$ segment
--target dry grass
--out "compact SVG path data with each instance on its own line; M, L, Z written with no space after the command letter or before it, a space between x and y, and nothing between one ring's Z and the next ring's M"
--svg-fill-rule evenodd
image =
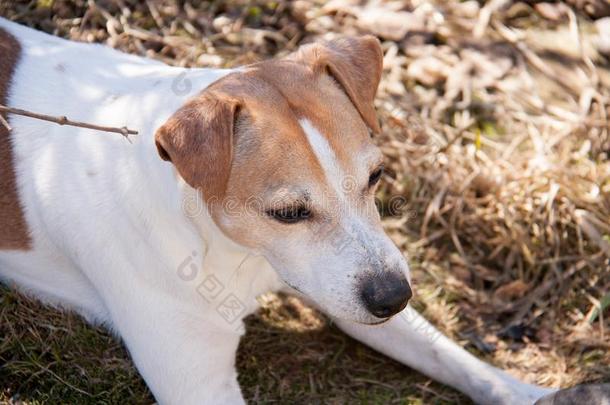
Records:
M571 1L577 8L496 1L483 5L475 1L406 1L373 5L352 1L239 2L111 1L37 1L0 2L0 15L60 36L83 41L98 42L175 65L229 67L287 53L303 42L338 33L374 32L382 40L385 53L385 72L377 102L385 133L378 140L387 157L389 171L379 195L386 218L386 227L398 245L411 255L417 296L415 305L442 330L478 354L524 378L547 385L566 386L586 381L610 381L610 334L607 308L610 304L610 91L610 64L596 48L599 41L591 15L597 18L595 2ZM291 298L268 299L261 314L251 319L238 358L240 380L246 397L257 402L465 402L464 397L378 355L346 337ZM12 292L2 291L0 311L0 402L18 393L29 402L151 402L151 398L118 343L102 331L86 327L78 318L41 307ZM392 196L406 197L401 207L387 207Z

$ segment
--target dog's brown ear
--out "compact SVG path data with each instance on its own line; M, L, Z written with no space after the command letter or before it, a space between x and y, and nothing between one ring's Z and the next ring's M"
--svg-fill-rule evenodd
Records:
M345 38L303 46L291 58L302 61L309 65L315 72L325 72L329 74L341 85L369 128L376 133L380 132L374 105L374 100L381 77L383 62L383 53L378 39L372 36Z
M201 190L206 201L213 199L222 200L225 193L231 167L233 152L233 136L235 117L239 108L239 102L224 97L212 94L204 95L190 101L173 114L163 126L158 129L155 135L155 141L158 152L162 159L172 162L183 179L192 187Z

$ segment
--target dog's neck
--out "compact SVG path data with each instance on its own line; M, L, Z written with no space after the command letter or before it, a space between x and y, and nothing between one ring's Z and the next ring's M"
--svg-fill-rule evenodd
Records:
M164 67L153 74L143 76L141 80L156 85L154 89L148 90L142 85L142 94L134 95L134 99L146 100L148 96L157 98L157 103L143 103L138 108L137 117L126 117L127 125L141 131L135 138L133 147L140 163L142 181L157 189L156 195L163 195L164 204L156 204L157 209L150 212L157 217L153 221L159 222L162 229L172 229L179 236L173 240L165 235L159 236L163 245L175 243L172 260L175 264L169 277L190 292L196 300L207 293L199 287L211 279L221 284L223 289L222 298L231 293L244 304L246 314L253 311L257 305L253 298L266 291L282 284L265 257L234 242L222 233L211 217L201 193L188 185L180 177L172 164L161 159L156 149L154 139L156 130L182 105L190 98L195 96L214 81L231 72L230 70L187 69ZM196 266L197 276L191 281L189 272L191 262ZM222 328L233 327L220 319L217 326ZM215 308L220 303L212 302L210 308ZM189 268L179 268L187 261ZM158 91L164 94L163 98L158 98Z
M149 110L144 109L134 124L144 128L142 135L135 143L137 151L149 168L149 173L156 173L147 180L159 181L158 185L166 194L168 206L169 220L176 221L175 226L183 226L185 231L195 231L197 238L192 238L191 232L184 240L190 240L179 249L185 252L184 257L192 256L200 271L197 282L211 276L247 305L249 313L257 304L248 300L269 289L271 284L275 288L282 284L266 259L258 253L236 243L223 234L211 217L201 192L192 188L181 179L172 164L161 160L154 145L155 132L162 123L190 98L195 96L214 81L233 71L230 70L187 69L164 67L158 77L151 76L142 79L152 81L167 94L163 101ZM142 99L146 100L146 94L142 94Z

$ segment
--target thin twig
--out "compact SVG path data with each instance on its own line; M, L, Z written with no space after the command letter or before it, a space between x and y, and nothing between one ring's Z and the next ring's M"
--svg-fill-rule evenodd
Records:
M473 30L473 36L476 38L482 38L488 26L491 19L493 13L497 11L509 3L509 0L492 0L485 5L480 11L476 24Z
M106 132L118 133L125 137L130 143L129 135L138 135L137 131L129 129L126 127L120 127L122 128L114 127L102 126L81 122L69 120L66 116L59 116L59 117L36 113L21 109L13 108L0 105L0 112L5 112L51 122L61 125L66 125L84 128ZM11 131L10 127L4 118L2 118L2 123Z
M0 124L2 124L9 132L12 131L12 128L6 119L0 114Z

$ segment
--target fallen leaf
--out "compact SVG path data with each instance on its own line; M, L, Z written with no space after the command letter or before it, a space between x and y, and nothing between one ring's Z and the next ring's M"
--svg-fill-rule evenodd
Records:
M415 60L409 64L406 72L408 77L430 87L434 86L446 80L448 74L450 70L450 67L439 59L433 56L426 56Z
M409 31L418 31L424 29L423 23L411 13L403 11L393 11L382 8L374 7L369 7L358 13L358 18L357 23L360 28L367 30L380 37L385 39L397 41L405 37Z
M494 296L504 301L510 301L522 297L526 293L529 288L529 284L526 283L521 280L515 280L503 285L496 289Z

